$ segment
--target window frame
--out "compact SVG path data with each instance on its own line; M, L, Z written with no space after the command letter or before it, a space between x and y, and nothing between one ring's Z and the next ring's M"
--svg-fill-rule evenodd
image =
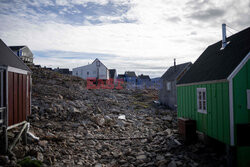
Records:
M205 114L207 114L207 97L206 88L197 88L197 112ZM204 94L205 96L205 101L204 98Z

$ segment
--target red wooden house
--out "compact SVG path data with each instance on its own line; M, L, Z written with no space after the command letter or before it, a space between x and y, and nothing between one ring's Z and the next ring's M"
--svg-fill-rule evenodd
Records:
M12 127L25 121L26 121L27 117L31 112L31 71L20 58L16 56L8 46L0 39L0 127L6 128L6 132L10 127Z

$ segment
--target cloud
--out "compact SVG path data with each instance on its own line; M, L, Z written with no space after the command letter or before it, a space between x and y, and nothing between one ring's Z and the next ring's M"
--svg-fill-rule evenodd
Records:
M200 10L196 12L195 12L188 16L190 18L191 18L201 21L205 22L209 20L210 20L223 16L225 14L226 10L218 9L208 9L206 10Z
M170 17L165 20L175 23L177 23L181 21L181 18L177 16L172 16L174 17Z
M185 0L181 1L167 0L142 0L65 0L55 1L51 0L37 1L33 1L25 0L21 2L17 0L0 2L0 38L9 45L27 45L35 53L35 63L48 66L72 68L90 63L97 57L109 68L116 68L120 74L127 70L133 70L139 73L149 74L153 76L161 76L168 67L173 65L173 59L176 58L178 63L183 63L189 61L195 61L208 45L221 40L221 23L224 22L235 28L240 30L250 25L249 16L250 11L249 2L242 0L227 0L220 1L212 0L208 1L202 0Z

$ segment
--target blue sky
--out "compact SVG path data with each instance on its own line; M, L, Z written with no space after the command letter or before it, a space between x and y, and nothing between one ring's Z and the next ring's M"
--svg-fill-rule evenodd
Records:
M212 0L108 0L45 0L41 1L29 0L0 0L0 38L8 45L27 45L33 52L35 56L35 63L44 66L73 68L91 63L95 58L99 58L108 68L116 68L120 74L127 70L132 70L139 74L147 74L153 77L161 76L169 67L173 65L173 59L177 58L177 64L190 61L194 62L204 50L209 45L221 39L221 24L225 23L237 30L241 30L250 26L250 1L242 0L224 0L220 1ZM227 34L228 36L237 32L237 31L228 28Z

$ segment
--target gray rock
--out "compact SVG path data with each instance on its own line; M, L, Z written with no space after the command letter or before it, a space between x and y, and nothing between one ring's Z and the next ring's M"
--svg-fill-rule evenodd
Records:
M141 155L136 156L136 159L139 160L146 160L147 158L147 156L143 154Z
M177 167L176 162L175 161L171 161L168 165L168 167Z

